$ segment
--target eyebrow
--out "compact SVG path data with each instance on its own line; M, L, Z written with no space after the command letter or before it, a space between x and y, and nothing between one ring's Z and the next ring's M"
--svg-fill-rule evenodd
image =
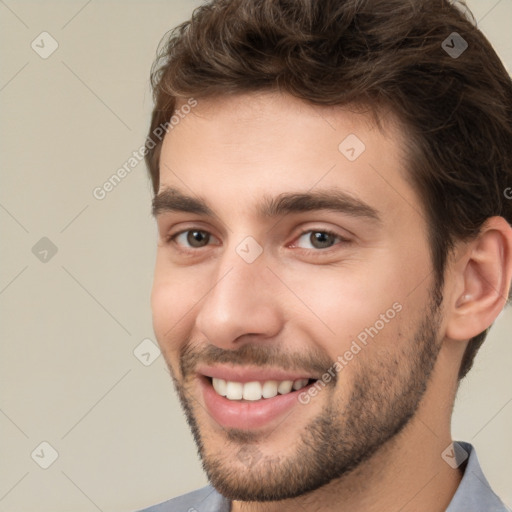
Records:
M182 193L177 189L173 188L166 188L153 197L152 208L152 212L154 216L167 212L184 212L208 216L215 216L213 210L202 199L186 195Z
M292 213L297 213L320 210L334 211L355 217L360 217L380 223L381 219L377 210L358 198L338 189L333 189L326 191L319 191L300 193L284 193L274 197L265 196L262 202L257 208L257 214L263 218L271 218ZM203 199L187 195L174 188L166 188L154 196L152 210L154 216L167 212L178 211L214 217L217 216Z

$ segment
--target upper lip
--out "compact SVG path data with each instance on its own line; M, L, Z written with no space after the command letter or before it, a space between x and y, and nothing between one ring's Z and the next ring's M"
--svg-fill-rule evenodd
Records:
M214 366L202 366L198 367L197 372L201 375L212 378L225 379L223 380L243 383L255 381L268 381L272 380L279 381L284 381L288 380L293 381L301 379L316 379L312 376L303 371L291 371L275 368L265 368L253 366L234 366L216 365Z

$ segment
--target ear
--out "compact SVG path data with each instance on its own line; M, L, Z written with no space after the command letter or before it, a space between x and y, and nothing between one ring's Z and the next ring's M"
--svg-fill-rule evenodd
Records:
M457 261L453 263L452 276L453 289L450 295L449 313L447 319L446 337L456 340L468 340L490 327L507 302L508 295L512 278L512 228L503 217L492 217L485 222L477 238L464 245L463 252L458 254Z

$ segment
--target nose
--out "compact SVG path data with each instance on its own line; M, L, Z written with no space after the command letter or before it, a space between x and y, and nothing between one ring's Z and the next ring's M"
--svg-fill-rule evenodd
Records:
M274 289L276 278L267 268L263 255L254 262L248 263L241 258L233 250L234 254L223 259L222 264L219 264L209 291L202 302L196 318L196 325L199 331L207 338L208 342L226 350L239 348L243 344L249 341L263 340L275 337L281 329L283 323L282 310L277 302L278 294Z

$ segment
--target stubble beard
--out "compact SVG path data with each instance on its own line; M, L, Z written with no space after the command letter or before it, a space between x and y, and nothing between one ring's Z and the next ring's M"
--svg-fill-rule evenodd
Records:
M437 289L433 294L430 306L411 339L398 354L387 354L378 360L359 364L349 397L336 397L335 389L323 390L319 393L330 393L331 400L326 399L322 411L303 428L292 455L262 455L259 445L263 446L261 437L252 432L235 429L225 429L224 451L213 451L208 445L209 432L203 432L194 407L206 413L186 389L185 385L173 378L175 387L196 443L203 467L212 485L224 496L233 500L261 502L296 498L319 488L352 472L393 440L415 415L425 391L441 347L437 338L440 321L440 297ZM365 351L373 350L370 345Z

